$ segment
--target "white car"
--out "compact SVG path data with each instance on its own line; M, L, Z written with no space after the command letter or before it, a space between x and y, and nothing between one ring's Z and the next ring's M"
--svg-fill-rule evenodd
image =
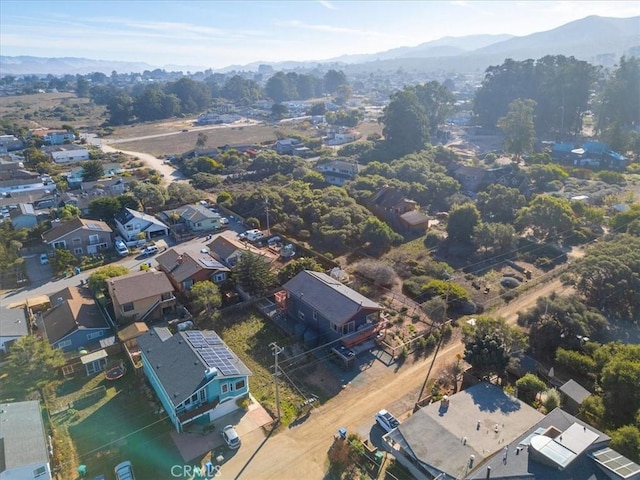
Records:
M238 449L241 444L240 438L235 429L232 425L228 425L223 428L221 433L222 437L229 448L234 449Z
M40 256L40 263L41 265L45 265L49 263L49 259L47 254L46 253L42 253Z
M381 410L375 414L375 420L387 433L399 426L399 422L391 413L386 410Z

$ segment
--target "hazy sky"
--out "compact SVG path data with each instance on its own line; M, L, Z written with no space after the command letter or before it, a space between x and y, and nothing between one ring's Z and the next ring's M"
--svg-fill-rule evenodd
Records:
M511 34L519 36L552 29L569 22L591 15L626 17L640 15L640 4L637 0L621 1L390 1L293 0L285 1L218 1L210 0L154 1L111 0L81 1L0 0L0 54L9 56L26 55L45 57L81 57L106 60L141 61L154 66L175 65L192 65L217 68L260 61L269 62L288 60L322 60L346 54L374 53L402 46L411 46L448 36L456 37L477 34Z

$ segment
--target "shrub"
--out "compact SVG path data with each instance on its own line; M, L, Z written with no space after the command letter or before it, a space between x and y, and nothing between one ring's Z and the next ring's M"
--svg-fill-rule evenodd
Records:
M553 388L545 392L543 397L542 404L547 412L549 412L560 406L560 395L557 389Z

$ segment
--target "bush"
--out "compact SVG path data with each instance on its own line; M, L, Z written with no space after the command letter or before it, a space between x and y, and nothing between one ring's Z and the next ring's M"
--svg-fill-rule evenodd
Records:
M560 406L560 395L557 389L553 388L548 390L544 393L542 403L547 413L551 411Z

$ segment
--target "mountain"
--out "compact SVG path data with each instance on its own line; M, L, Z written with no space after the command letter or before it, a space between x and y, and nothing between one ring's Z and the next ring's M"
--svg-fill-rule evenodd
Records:
M108 75L115 70L119 73L133 73L153 70L161 67L153 66L143 62L110 61L71 57L50 58L27 56L0 56L0 63L3 75L24 75L29 74L42 75L87 74L95 72L101 72ZM171 65L164 69L170 71L202 71L207 67L191 66L179 66Z

